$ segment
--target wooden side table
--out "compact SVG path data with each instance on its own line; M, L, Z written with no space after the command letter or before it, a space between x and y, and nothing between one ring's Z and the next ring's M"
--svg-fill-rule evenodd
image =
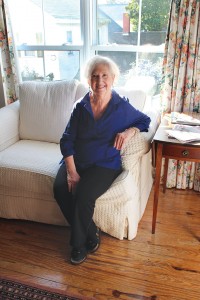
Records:
M152 230L152 234L154 234L156 225L157 212L159 193L160 178L161 174L162 159L163 157L166 159L165 164L163 182L163 192L165 192L166 186L168 163L169 159L173 159L187 161L200 162L200 142L190 143L184 144L175 139L169 138L165 130L167 129L171 129L170 116L168 116L163 119L153 139L153 148L155 152L156 166L155 178L154 187L154 200L153 207Z

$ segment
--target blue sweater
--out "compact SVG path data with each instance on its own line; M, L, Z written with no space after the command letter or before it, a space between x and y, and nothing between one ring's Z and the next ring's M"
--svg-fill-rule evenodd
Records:
M117 170L121 168L121 160L120 151L115 149L113 146L116 134L121 132L131 127L136 127L141 131L148 131L150 121L149 117L132 106L124 96L123 98L114 91L112 93L112 97L108 105L106 110L100 119L96 120L94 118L90 103L89 94L88 92L83 99L76 103L76 105L73 110L68 124L60 141L60 146L63 157L74 156L74 160L77 168L82 169L95 165L109 168Z

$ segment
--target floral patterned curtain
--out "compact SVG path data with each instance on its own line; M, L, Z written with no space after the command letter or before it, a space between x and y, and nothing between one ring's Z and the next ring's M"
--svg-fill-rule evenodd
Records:
M172 111L179 112L200 112L200 0L172 0L167 36L165 46L165 50L163 66L163 82L161 96L161 105L163 113ZM175 187L180 189L193 188L198 191L200 191L200 164L198 163L169 160L167 183L167 188Z
M0 52L2 68L3 83L4 87L6 105L7 104L14 102L17 98L18 90L17 88L18 84L18 78L16 70L16 57L14 49L12 32L11 27L10 19L8 10L7 1L5 0L0 0Z

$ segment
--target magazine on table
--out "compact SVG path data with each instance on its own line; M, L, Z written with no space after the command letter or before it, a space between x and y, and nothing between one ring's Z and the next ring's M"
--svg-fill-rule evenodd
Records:
M174 124L180 124L189 125L193 126L198 125L200 126L200 119L196 118L194 116L185 114L184 113L172 112L171 115L171 123ZM199 114L199 118L200 118L200 114L195 113L197 114L194 115L198 116Z
M196 142L200 141L200 126L195 126L183 125L175 124L171 130L166 130L167 133L169 138L174 138L178 140L183 143Z

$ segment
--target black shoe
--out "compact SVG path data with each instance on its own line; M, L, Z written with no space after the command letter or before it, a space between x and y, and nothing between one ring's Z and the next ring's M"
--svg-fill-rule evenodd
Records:
M94 253L99 248L100 244L100 230L97 226L96 239L94 240L88 240L86 244L86 248L88 253Z
M76 265L82 263L87 257L87 252L85 248L77 249L73 248L75 249L72 249L71 256L71 263Z

